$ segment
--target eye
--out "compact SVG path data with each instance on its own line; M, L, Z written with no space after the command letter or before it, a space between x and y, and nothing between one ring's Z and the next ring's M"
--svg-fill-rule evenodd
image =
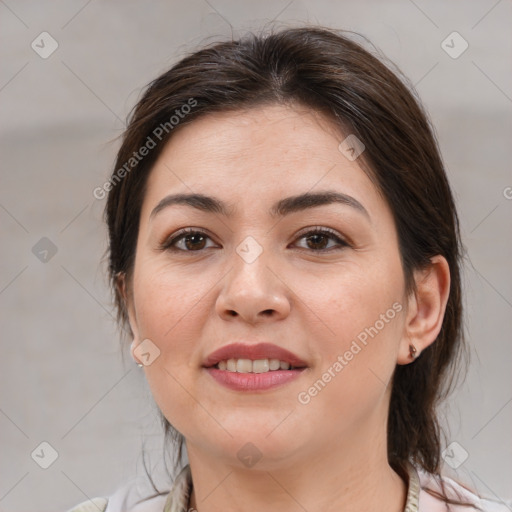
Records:
M166 250L186 252L199 252L208 247L206 245L208 239L212 239L204 232L194 228L184 228L174 235L165 240L161 245L161 250ZM334 231L328 228L317 227L302 234L298 239L306 239L306 243L310 246L305 248L314 252L326 252L351 246ZM334 247L326 247L330 241L335 241Z
M319 227L302 234L299 238L300 240L305 238L309 247L305 248L316 252L327 252L350 246L347 242L340 237L336 232L328 228L323 228ZM326 248L326 244L328 244L329 239L335 241L335 246L333 247Z
M167 250L187 252L198 252L205 248L206 240L210 238L207 234L202 231L192 228L186 228L181 230L175 235L165 240L161 246L161 250ZM181 247L177 245L181 242Z

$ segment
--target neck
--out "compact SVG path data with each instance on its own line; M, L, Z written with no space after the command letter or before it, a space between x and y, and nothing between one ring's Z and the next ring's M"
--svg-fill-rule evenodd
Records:
M200 512L218 512L228 510L283 512L296 512L302 510L309 512L335 512L357 510L361 512L380 510L391 512L403 512L406 503L407 485L402 479L388 464L385 434L373 438L359 427L356 439L349 435L350 442L339 441L336 446L329 445L323 453L317 449L301 460L296 459L286 465L270 468L257 463L250 469L208 454L187 442L187 449L194 487L189 506Z

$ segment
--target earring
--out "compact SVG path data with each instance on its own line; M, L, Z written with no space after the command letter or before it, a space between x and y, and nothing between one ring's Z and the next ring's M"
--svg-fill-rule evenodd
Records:
M137 363L137 361L134 361L140 369L141 368L144 366L142 363Z
M417 355L417 351L416 347L412 344L410 344L409 347L409 351L410 357L414 360L416 359Z

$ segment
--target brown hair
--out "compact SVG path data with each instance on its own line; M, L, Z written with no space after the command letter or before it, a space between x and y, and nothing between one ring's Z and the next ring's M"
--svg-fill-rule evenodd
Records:
M358 160L390 206L397 230L407 292L414 292L413 270L428 267L434 255L444 255L450 267L451 287L441 330L436 340L411 364L397 366L394 373L388 423L388 459L391 466L404 476L408 459L434 475L440 472L441 432L436 410L438 404L451 391L456 368L465 352L462 317L460 265L463 249L460 239L458 216L432 126L412 86L396 67L393 73L383 61L341 32L320 27L304 27L256 35L251 33L237 40L212 44L188 55L148 85L142 97L130 114L112 177L105 211L109 234L109 271L121 325L127 325L127 315L121 294L116 285L120 274L125 274L128 280L133 269L140 213L148 176L163 147L176 130L211 112L232 111L269 104L299 104L320 111L337 123L343 133L353 134L365 144L365 150ZM177 465L181 459L183 438L160 412L165 431L165 439L174 438L178 445ZM130 160L150 139L156 144L142 159Z

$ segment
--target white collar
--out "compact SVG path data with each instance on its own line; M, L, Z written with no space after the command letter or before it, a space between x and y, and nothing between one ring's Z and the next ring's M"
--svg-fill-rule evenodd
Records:
M180 471L175 480L173 486L168 496L164 506L163 512L188 512L190 496L193 488L190 466L188 464ZM420 482L419 476L415 467L409 462L407 468L409 478L408 485L408 490L404 512L418 512L419 504Z

